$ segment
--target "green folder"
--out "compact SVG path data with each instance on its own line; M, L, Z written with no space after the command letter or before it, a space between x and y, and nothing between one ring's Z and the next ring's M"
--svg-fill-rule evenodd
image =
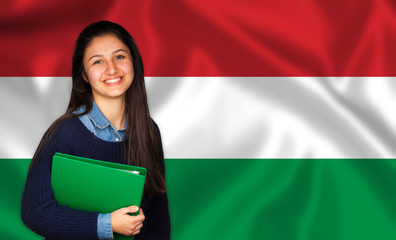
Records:
M54 192L55 198L60 205L65 205L72 208L88 211L93 211L101 213L109 213L124 207L135 205L140 207L141 203L147 170L145 168L84 158L60 153L55 153L53 157L51 180L51 184ZM114 239L134 239L133 235L129 237L114 233ZM132 215L139 214L137 212Z

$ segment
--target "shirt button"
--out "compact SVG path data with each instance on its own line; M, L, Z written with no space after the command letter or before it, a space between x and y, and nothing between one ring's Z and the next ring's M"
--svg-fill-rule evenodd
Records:
M114 140L119 141L119 139L117 138Z

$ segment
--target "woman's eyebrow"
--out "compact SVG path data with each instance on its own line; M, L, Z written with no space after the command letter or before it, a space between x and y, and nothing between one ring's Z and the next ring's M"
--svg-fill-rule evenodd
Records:
M90 57L88 61L90 61L92 58L97 57L102 57L105 55L101 54L96 54L98 55L94 55ZM114 54L118 52L122 51L126 53L129 53L125 50L123 49L120 49L113 51L113 55Z
M113 54L114 54L118 52L122 51L126 53L129 53L125 50L123 49L119 49L113 52Z
M90 61L92 58L97 57L101 57L105 56L100 54L98 55L94 55L90 57L88 61Z

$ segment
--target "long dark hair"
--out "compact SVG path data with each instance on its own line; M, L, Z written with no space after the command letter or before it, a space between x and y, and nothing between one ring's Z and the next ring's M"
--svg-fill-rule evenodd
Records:
M121 25L107 21L100 21L92 24L83 29L77 39L74 50L72 61L72 90L69 104L65 114L63 115L54 122L44 135L34 156L32 163L34 162L38 153L48 141L60 123L68 119L88 113L92 108L92 93L91 86L83 78L83 74L86 75L83 63L85 51L88 46L95 37L103 36L109 34L113 34L119 38L129 49L131 53L134 72L134 78L131 85L126 92L125 97L125 104L127 116L127 127L124 141L125 157L127 164L143 167L147 169L146 185L144 191L151 198L159 194L166 192L166 187L164 175L164 167L161 163L163 156L159 133L155 125L150 116L144 80L143 62L135 41L129 33ZM85 106L85 111L79 114L74 114L81 106Z

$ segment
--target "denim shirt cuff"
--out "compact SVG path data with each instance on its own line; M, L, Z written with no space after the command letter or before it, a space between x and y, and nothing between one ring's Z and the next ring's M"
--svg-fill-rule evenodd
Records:
M99 239L104 240L109 240L113 239L113 235L111 219L111 213L104 214L100 213L99 214L98 216L97 229Z

